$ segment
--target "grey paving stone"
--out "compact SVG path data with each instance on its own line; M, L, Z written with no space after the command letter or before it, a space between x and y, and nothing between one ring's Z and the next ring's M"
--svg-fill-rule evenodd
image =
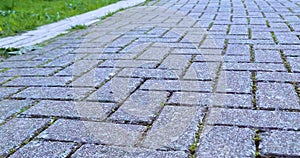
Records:
M211 92L212 90L212 82L210 81L195 81L177 80L147 80L140 88L140 89L151 90L171 91L194 91L207 92Z
M189 64L192 57L191 55L170 55L166 57L159 67L159 68L168 69L174 69L178 76L182 76L184 72L186 67L188 67Z
M257 81L268 81L285 82L299 82L300 74L300 73L296 73L280 72L257 72L257 73L256 77Z
M125 54L125 53L123 54L91 54L85 57L84 59L87 60L123 60L121 59L127 60L132 59L136 56L138 55L136 54L127 54L129 53Z
M154 61L138 60L106 60L105 62L100 65L100 67L104 67L121 68L125 68L123 67L128 68L154 68L158 63L158 61Z
M214 80L216 76L216 73L220 64L219 62L194 62L189 68L186 73L184 77L184 79L192 79L209 80Z
M300 63L299 65L300 61L300 57L288 57L287 60L289 63L291 67L292 71L296 72L300 72Z
M98 86L111 78L115 75L116 75L116 72L119 71L119 68L96 68L94 69L93 69L89 72L83 75L71 83L72 86L85 87L94 87Z
M223 66L223 70L226 70L231 71L229 70L238 71L268 71L272 72L277 71L286 71L286 70L283 64L264 63L224 63Z
M293 85L292 84L284 83L258 83L257 88L257 95L256 93L257 99L257 106L260 107L266 108L285 109L299 109L300 107L300 102L297 94Z
M143 91L137 91L131 95L121 106L116 112L111 115L110 120L121 122L138 123L142 123L151 124L152 121L163 106L163 105L167 99L168 92Z
M138 86L139 86L142 80L141 79L133 78L114 78L108 82L103 86L93 93L87 98L87 100L98 101L118 102L120 102L130 95L136 88Z
M1 126L0 131L1 140L0 147L1 148L0 152L0 156L4 156L3 157L9 153L11 149L17 147L27 139L34 135L34 133L41 129L44 126L50 121L49 119L45 119L25 118L16 118L12 120Z
M278 63L282 63L282 58L281 60L280 52L278 51L272 51L255 50L255 62L265 62Z
M186 92L176 92L175 91L168 102L168 104L177 104L190 105L211 106L215 106L234 107L252 107L252 96L249 94L224 94L216 93L212 94L206 93Z
M56 74L54 75L59 76L78 76L85 72L89 71L91 69L96 66L97 66L100 61L92 60L81 60L68 67L64 69Z
M218 82L217 88L217 92L224 92L241 93L251 93L252 87L251 72L243 71L221 71Z
M37 116L54 116L61 117L74 118L78 118L96 120L103 120L111 113L113 109L117 107L117 105L112 103L87 102L82 102L60 101L55 101L43 100L28 110L21 114Z
M20 90L20 88L5 87L0 87L0 99L2 99L9 96L10 95L15 93L19 91L17 90Z
M49 67L58 67L65 66L72 63L73 62L74 62L79 59L83 57L83 56L79 54L80 55L74 54L67 54L67 55L60 57L52 61L51 62L44 65L42 66Z
M189 151L189 146L193 143L195 136L196 131L197 133L199 122L200 124L204 115L203 109L196 107L185 107L169 106L165 106L158 118L154 123L152 127L148 132L146 137L143 141L141 146L152 149L165 149L182 150Z
M89 91L91 91L91 89L87 88L75 88L57 87L30 87L12 96L12 98L16 98L35 99L69 99L67 100L74 99L81 99L86 96Z
M253 130L245 128L230 127L222 126L205 126L202 132L201 133L198 150L196 152L196 157L202 158L217 157L254 157L255 150L255 146L254 141L253 139L255 134Z
M65 86L67 82L71 81L73 79L70 77L21 77L14 79L11 81L3 85L5 86Z
M21 61L23 62L17 61L9 61L11 62L6 61L4 62L0 62L0 68L28 68L32 67L32 68L37 66L43 63L43 61Z
M32 103L31 101L27 100L4 100L0 101L0 123L1 122L2 122L1 120L4 120L8 118L14 114L21 111L24 108L31 105Z
M58 57L66 54L72 51L73 50L72 48L62 49L58 48L60 49L55 49L45 53L41 55L34 58L32 59L35 60L44 60L42 61L52 60Z
M103 144L116 145L120 145L133 146L137 140L141 137L143 131L146 130L146 127L137 125L115 124L111 123L95 122L86 121L72 120L58 120L51 126L40 134L37 138L42 138L56 140L61 140L79 142L98 143Z
M234 44L230 44L227 46L226 53L228 55L246 55L250 54L250 49L249 45L240 45Z
M143 54L138 57L137 59L152 60L157 60L159 61L163 59L170 51L170 49L168 48L160 48L150 47L150 48L146 50Z
M117 147L109 146L111 147L99 145L85 144L87 145L84 145L74 153L71 157L74 158L88 157L92 158L105 157L125 157L146 158L162 158L160 157L169 158L175 158L173 157L180 158L187 158L188 154L182 151L159 151L151 150L136 148L125 148Z
M23 76L47 76L53 73L59 69L55 68L13 68L15 69L10 69L2 73L0 73L0 76L5 77Z
M145 78L162 79L178 79L177 72L176 74L175 70L159 69L154 69L136 68L124 68L118 75L118 76L125 77L132 77Z
M5 82L11 78L9 77L0 77L0 84L4 83Z
M211 108L209 113L206 120L207 120L207 124L229 125L236 126L240 126L260 128L271 128L286 129L299 130L300 128L299 121L300 117L300 114L296 112L274 111L257 110L235 109L213 108Z
M263 156L278 156L295 157L299 157L300 155L300 148L299 139L300 133L297 131L277 131L273 130L261 134L260 136L261 140L259 147L260 147L260 151Z
M247 25L232 25L231 26L229 33L230 34L238 35L239 34L248 35L248 29ZM247 22L245 23L247 24Z
M16 158L21 158L19 157L28 158L37 157L41 158L56 157L65 157L70 153L72 148L74 145L74 143L59 142L41 141L32 141L20 149L18 150L12 155L9 157Z

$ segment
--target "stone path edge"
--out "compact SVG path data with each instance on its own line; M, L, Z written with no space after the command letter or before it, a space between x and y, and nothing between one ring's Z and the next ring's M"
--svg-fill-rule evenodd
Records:
M68 18L62 20L57 22L45 25L39 27L35 30L29 31L20 35L7 37L3 38L0 38L0 48L8 48L12 47L19 48L34 45L58 36L59 34L66 33L72 26L79 25L84 25L88 26L97 22L100 21L100 18L107 15L109 13L115 12L123 8L126 8L135 6L140 4L146 1L147 0L122 0L118 2L89 12L78 15Z

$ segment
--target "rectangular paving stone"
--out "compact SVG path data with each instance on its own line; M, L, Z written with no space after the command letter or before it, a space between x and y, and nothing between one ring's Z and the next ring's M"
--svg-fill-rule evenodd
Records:
M157 60L159 61L163 59L170 51L170 49L168 48L159 48L151 47L148 49L136 59L152 60Z
M62 49L58 48L60 49L55 49L47 52L44 54L38 56L33 59L34 60L44 60L42 61L52 60L58 57L68 53L72 51L73 50L72 48Z
M16 98L35 99L69 99L67 100L74 99L81 99L87 95L87 93L91 91L93 89L85 88L76 88L58 87L30 87L12 96L12 98Z
M129 60L131 59L132 61L134 57L138 55L136 54L127 54L129 53L125 54L126 53L122 54L124 53L120 54L91 54L85 57L84 60L123 60L121 59L127 60L125 59Z
M300 101L293 85L292 84L284 83L258 83L257 88L256 97L257 95L257 106L260 107L265 108L286 109L300 109Z
M255 144L253 139L256 131L246 128L229 127L223 126L205 126L201 133L198 151L197 149L196 154L198 158L221 157L254 157L255 149Z
M300 72L300 63L299 65L300 61L300 57L287 57L287 60L289 63L293 72Z
M0 84L4 83L5 82L11 78L12 77L0 77Z
M246 55L250 54L250 49L249 45L240 45L234 44L230 44L227 46L226 53L228 55Z
M184 79L191 79L208 80L214 80L216 76L216 73L220 64L219 62L194 62L189 68L186 73L184 77Z
M1 126L0 131L1 142L0 143L0 156L4 156L3 157L9 153L11 149L15 148L17 147L27 139L33 136L35 132L39 130L49 122L50 122L50 119L43 119L37 118L39 119L33 118L14 118L14 119Z
M96 66L101 61L91 60L81 60L68 67L64 69L56 74L54 75L59 76L78 76L85 72L86 72Z
M47 76L53 73L59 69L55 68L13 68L15 69L10 69L2 73L0 73L0 76L5 77L22 76Z
M270 72L277 71L287 71L284 66L283 64L264 63L224 63L223 66L223 70L227 70L242 71L272 71Z
M175 91L168 102L168 104L176 104L191 105L210 106L214 106L235 107L246 107L251 108L252 106L252 96L249 94L224 94L218 93L212 94L206 93L186 92L176 92Z
M300 82L299 80L300 78L300 73L296 73L280 72L257 72L257 73L256 77L257 81L267 81L284 82Z
M268 131L260 134L261 141L259 145L261 155L264 156L270 156L295 157L300 157L300 146L299 141L300 133L297 131L281 131L271 130L273 131Z
M14 114L21 111L24 108L31 105L32 103L32 101L26 100L4 100L0 101L0 123L6 119L10 117Z
M0 62L0 69L3 68L28 68L32 67L32 68L37 66L43 63L43 61L20 61L22 62L18 61L13 61L7 62L9 61L3 61L5 62Z
M271 63L269 62L278 63L282 63L282 58L281 60L280 52L278 51L268 50L270 51L262 50L255 50L255 62L260 62Z
M131 95L121 106L115 113L114 112L110 118L110 120L112 120L118 122L140 123L152 124L151 123L152 121L163 106L163 105L167 99L168 92L143 91L137 91Z
M217 90L217 92L223 92L240 93L251 93L252 87L251 72L243 71L221 71L218 81Z
M163 69L154 69L136 68L124 68L119 74L118 72L118 76L125 77L145 78L160 79L176 79L179 77L175 74L177 73L173 70Z
M2 99L9 96L10 95L15 93L19 91L20 89L21 88L6 87L0 87L0 99Z
M188 66L192 57L191 55L170 55L166 57L159 67L160 68L170 69L174 69L178 76L182 76L185 70Z
M60 67L68 65L85 56L82 55L80 54L68 54L64 56L62 56L42 66L47 67Z
M165 106L162 111L158 118L154 123L152 127L148 132L146 136L141 145L144 147L152 149L167 149L182 150L189 151L189 146L193 143L195 138L195 134L198 130L198 126L201 122L204 116L204 112L202 108L196 107L189 107L169 106Z
M239 109L232 109L216 108L212 108L209 113L207 117L207 124L229 125L238 126L242 126L260 128L271 128L286 129L299 130L300 128L299 122L300 120L300 113L296 112L274 111L257 110Z
M115 75L117 74L115 73L121 69L117 68L96 68L94 69L93 69L89 72L83 75L71 83L72 86L87 87L94 87L98 86L103 83L107 80L108 80Z
M154 61L138 60L107 60L98 67L104 67L121 68L154 68L158 63L158 61Z
M75 144L73 143L60 142L42 141L31 141L23 147L18 150L13 154L9 157L16 158L21 158L19 157L28 158L37 157L41 158L56 157L66 157L71 151Z
M58 120L52 125L40 134L38 138L50 139L55 140L60 140L78 142L96 143L112 145L120 145L133 146L138 139L142 136L143 131L145 131L147 127L136 125L118 124L99 122L82 121L76 120Z
M160 151L137 148L126 147L128 148L123 147L105 146L101 145L85 144L80 148L71 156L72 158L93 157L128 157L143 158L147 157L148 158L159 158L163 157L170 158L176 157L177 158L187 158L188 154L182 151Z
M70 77L21 77L14 79L11 81L3 85L5 86L65 86L67 82L71 81L72 78Z
M113 109L117 107L117 105L112 103L87 102L83 102L63 101L55 101L43 100L23 113L22 114L34 116L49 116L47 117L54 116L58 117L77 118L84 119L99 120L103 120L111 113Z
M170 91L192 91L207 92L211 92L212 90L212 82L210 81L196 81L178 80L147 80L141 87L140 89L151 90Z
M140 84L142 80L141 79L133 78L114 78L108 82L100 88L95 92L90 95L87 99L87 100L96 101L100 101L117 102L119 103L120 102L130 95Z

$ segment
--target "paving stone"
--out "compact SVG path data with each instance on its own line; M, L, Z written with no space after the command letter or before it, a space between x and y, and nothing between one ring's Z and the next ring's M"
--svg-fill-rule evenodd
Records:
M230 44L227 46L226 53L228 55L245 55L250 54L250 49L249 45L240 45L234 44Z
M170 55L166 57L159 67L159 68L166 69L174 69L177 75L181 77L184 72L186 67L188 67L189 64L192 57L191 55Z
M67 54L67 55L60 57L52 61L51 62L44 65L42 66L49 67L57 67L66 66L79 59L83 57L82 55L72 54Z
M91 91L91 89L85 88L74 88L56 87L30 87L12 96L12 98L16 98L35 99L69 99L67 100L76 99L81 99L86 96L89 91Z
M287 60L289 63L291 67L292 71L296 72L300 72L300 63L299 65L300 61L300 57L288 57Z
M206 122L208 124L229 125L236 126L240 126L260 128L273 128L284 129L299 130L300 126L298 122L300 121L300 114L297 112L274 111L257 110L235 109L213 108L211 108L209 113L207 117Z
M231 25L230 29L229 34L234 34L235 35L240 34L244 34L248 35L248 29L247 25ZM248 22L244 23L247 24L247 23Z
M119 68L125 68L123 67L128 68L154 68L158 63L157 61L153 61L137 60L106 60L105 62L100 65L100 67L108 67L117 68L121 67Z
M1 148L0 155L4 157L6 155L10 152L10 150L17 147L27 139L33 136L35 132L39 130L44 126L50 121L49 119L45 119L27 118L14 118L14 119L1 126L0 131L1 140L0 147Z
M242 93L251 93L252 89L252 83L251 76L251 72L243 71L221 71L218 82L217 88L217 92L223 92Z
M218 157L254 157L255 150L255 146L254 141L253 139L255 134L254 130L249 129L245 128L230 127L222 126L205 126L202 132L201 133L198 150L196 152L197 157L201 158Z
M196 63L192 63L192 64L187 71L184 77L184 79L192 79L209 80L214 80L216 76L216 72L217 72L219 66L219 62L194 62Z
M20 90L20 88L5 87L0 87L0 99L2 99L9 96L10 95L15 93L19 91L17 90Z
M280 72L257 72L257 73L256 77L257 81L268 81L285 82L299 82L300 74L300 73L296 73Z
M113 109L117 107L117 105L112 103L87 102L81 102L59 101L53 101L43 100L28 110L21 114L23 114L37 116L52 116L61 117L74 118L78 118L96 120L103 120L111 113Z
M165 92L143 91L137 91L131 95L121 106L115 113L114 112L110 118L110 119L119 122L140 123L144 123L151 124L152 121L163 106L164 103L167 99L167 94L169 94Z
M224 94L218 93L212 94L206 93L186 92L176 92L175 91L168 102L168 104L177 104L190 105L211 106L216 106L235 107L252 107L252 96L249 94Z
M169 53L170 49L168 48L160 48L150 47L150 48L146 50L143 54L138 57L137 59L152 60L156 60L160 61L161 60Z
M146 137L143 141L141 146L152 149L167 149L182 150L189 151L189 146L193 143L195 136L196 131L197 133L199 122L200 124L204 115L203 109L196 107L185 107L169 106L165 106L158 118L154 123L152 127L148 132Z
M59 69L55 68L13 68L15 69L10 69L2 73L0 73L0 76L5 77L23 76L47 76L53 73Z
M120 69L118 68L96 68L94 69L93 69L89 72L83 75L71 83L72 86L87 87L94 87L98 86L103 83L107 80L108 80L115 75L116 75L116 72Z
M0 69L3 68L28 68L32 67L32 68L37 66L43 63L43 61L21 61L23 62L17 61L12 61L14 62L10 61L11 62L4 61L6 62L0 62Z
M87 100L98 101L118 102L120 102L130 95L136 88L138 86L139 86L142 80L141 79L133 78L114 78L108 82L103 86L93 93L87 98Z
M118 60L126 59L124 60L128 59L127 60L133 59L136 55L137 57L137 54L130 54L126 53L128 54L91 54L85 57L84 59L87 60L117 60L120 59Z
M0 77L0 84L4 83L5 82L11 78L9 77Z
M74 49L70 48L66 48L68 49L55 49L45 53L46 54L43 54L34 58L33 60L41 60L45 61L49 60L53 60L58 57L66 54L72 51Z
M300 109L300 102L297 94L293 85L292 84L282 83L258 83L257 88L257 95L256 93L257 99L257 106L259 107L266 108L285 109Z
M149 78L160 79L177 79L178 77L176 72L173 71L175 70L159 69L153 69L135 68L124 68L118 75L118 76L127 77Z
M142 136L142 132L146 130L146 127L137 125L115 124L111 123L95 122L86 121L72 120L58 120L52 125L40 134L38 138L50 139L55 140L61 140L77 142L81 142L96 143L114 145L120 145L133 146L137 140Z
M87 157L95 158L100 157L125 157L146 158L162 158L160 157L171 158L175 157L178 158L184 158L188 157L188 154L182 151L159 151L136 148L125 148L117 147L109 146L111 147L99 145L85 144L87 145L84 145L73 154L72 157L76 158Z
M28 158L37 157L41 158L54 157L65 157L70 153L72 148L74 145L74 143L59 142L41 141L32 141L20 149L18 150L12 155L9 157L16 158L22 157L24 158Z
M86 72L91 69L97 65L98 65L99 61L89 60L81 60L68 67L64 69L56 74L54 75L59 76L78 76L85 72Z
M10 81L3 85L5 86L65 86L67 82L71 81L72 78L70 77L21 77L14 79L11 81Z
M19 112L26 107L31 105L32 103L31 101L27 100L4 100L0 101L0 122L1 122L6 119L10 117L14 114L18 112Z
M210 81L195 81L177 80L147 80L141 87L140 89L151 90L171 91L194 91L207 92L211 92L212 90L212 82Z
M231 71L229 70L238 71L272 71L270 72L279 71L286 71L286 70L283 64L264 63L224 63L223 66L223 70L226 70Z
M280 52L278 51L269 51L255 50L255 62L268 62L275 63L277 62L282 63L281 56L280 57Z
M260 135L261 141L259 146L260 150L260 153L264 156L278 156L295 157L299 157L300 155L300 148L299 139L300 133L297 131L277 131L273 130L271 131L265 132Z

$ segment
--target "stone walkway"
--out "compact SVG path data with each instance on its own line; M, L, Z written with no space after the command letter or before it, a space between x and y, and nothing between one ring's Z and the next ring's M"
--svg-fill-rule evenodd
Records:
M0 155L14 157L158 157L209 157L300 157L300 39L300 0L256 0L252 1L236 0L159 0L120 12L85 30L71 33L57 38L41 50L30 52L24 55L11 57L0 63Z

